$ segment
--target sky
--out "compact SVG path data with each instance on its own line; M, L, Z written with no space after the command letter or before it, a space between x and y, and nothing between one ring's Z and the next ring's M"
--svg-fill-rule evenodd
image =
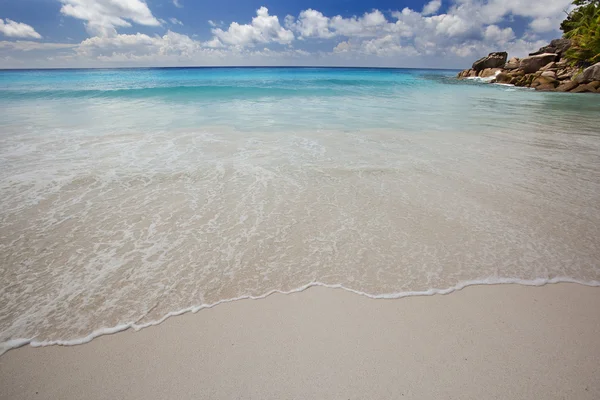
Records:
M510 56L522 57L560 36L559 25L572 5L570 0L318 0L25 0L0 0L0 68L125 67L159 66L258 65L419 67L432 68L468 68L475 59L494 51L508 51Z

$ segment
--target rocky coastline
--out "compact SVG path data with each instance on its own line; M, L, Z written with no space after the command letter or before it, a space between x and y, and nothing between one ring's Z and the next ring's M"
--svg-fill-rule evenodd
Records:
M481 78L490 78L490 83L499 83L532 88L539 91L579 93L600 93L600 62L585 68L571 66L563 56L570 47L572 42L568 39L555 39L551 43L526 57L521 59L515 57L508 59L507 52L495 52L474 62L472 68L461 71L458 75L459 79L480 77Z

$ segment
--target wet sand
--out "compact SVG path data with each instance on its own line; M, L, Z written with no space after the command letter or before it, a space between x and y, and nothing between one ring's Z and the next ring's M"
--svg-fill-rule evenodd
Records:
M9 351L0 358L0 399L7 399L330 399L600 399L600 288L563 283L537 287L515 285L473 286L451 294L388 300L375 300L340 290L316 287L291 295L273 295L265 299L239 301L169 319L159 326L100 337L87 344L67 347L55 346L39 348L25 347Z

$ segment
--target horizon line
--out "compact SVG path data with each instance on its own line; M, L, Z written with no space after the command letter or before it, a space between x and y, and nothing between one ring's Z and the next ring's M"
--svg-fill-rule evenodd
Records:
M1 72L20 71L30 71L73 70L125 70L148 69L221 69L232 68L251 69L255 68L260 69L264 68L301 69L393 69L416 70L429 70L452 71L460 71L460 68L442 68L420 67L400 67L356 66L270 66L265 65L261 66L233 66L219 65L217 66L145 66L135 67L131 66L115 67L66 67L34 68L0 68Z

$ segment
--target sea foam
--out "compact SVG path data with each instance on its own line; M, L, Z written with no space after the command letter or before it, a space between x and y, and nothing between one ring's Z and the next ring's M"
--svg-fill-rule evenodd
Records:
M596 117L600 103L588 96L550 96L523 90L508 92L504 87L455 80L453 71L306 69L105 71L1 72L0 157L0 339L4 350L22 345L77 344L102 334L154 325L171 316L243 298L260 298L272 293L290 293L316 285L336 287L377 298L446 293L471 284L573 282L594 285L600 280L600 203L600 143ZM47 87L62 91L135 91L136 95L48 96ZM221 85L238 88L206 95L203 88ZM181 86L198 84L198 89L180 91Z
M261 296L241 296L236 298L221 300L212 304L204 304L170 312L158 320L148 322L144 324L128 323L110 327L97 329L84 337L68 340L38 341L34 339L13 339L0 344L0 356L9 350L28 345L35 347L54 346L52 345L69 346L85 344L100 336L118 333L130 329L137 331L146 328L159 325L171 317L179 316L188 313L196 313L201 310L214 307L218 305L241 300L259 300L275 294L287 295L302 292L312 287L324 287L332 289L340 289L373 299L400 299L405 297L418 296L447 295L470 286L483 285L515 284L540 287L548 284L567 283L574 283L594 287L600 287L600 281L585 282L565 277L557 277L550 279L544 279L526 280L506 278L498 279L489 279L476 281L462 282L453 287L444 289L430 289L425 291L392 293L373 295L336 284L327 284L319 282L313 282L290 291L273 290Z

